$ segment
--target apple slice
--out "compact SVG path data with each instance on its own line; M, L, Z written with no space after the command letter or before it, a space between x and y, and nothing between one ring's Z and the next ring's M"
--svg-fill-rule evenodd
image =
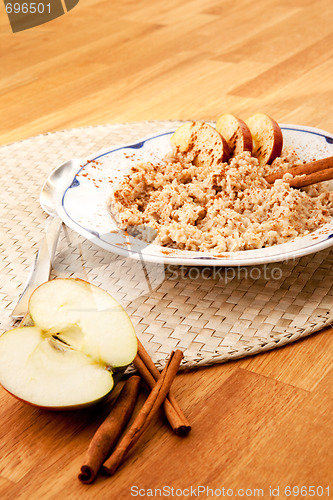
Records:
M87 406L100 400L110 392L125 369L133 360L137 351L137 341L134 328L126 312L107 292L82 280L70 279L56 279L39 286L31 296L29 304L29 317L26 321L34 326L25 326L10 330L0 337L0 382L6 390L23 401L48 409L69 409Z
M225 140L217 130L209 124L202 122L186 122L175 131L171 138L172 145L179 151L184 153L192 151L195 155L194 163L198 166L211 165L215 165L227 161L229 157L229 151L228 146Z
M250 130L244 121L237 117L231 114L227 113L219 117L216 123L216 130L223 136L226 141L228 145L231 156L234 156L244 151L248 151L252 154L252 136Z
M283 144L283 137L282 132L277 122L268 115L262 113L258 113L245 120L245 121L249 128L250 129L253 141L253 154L259 161L260 165L271 164L274 160L274 159L281 155Z

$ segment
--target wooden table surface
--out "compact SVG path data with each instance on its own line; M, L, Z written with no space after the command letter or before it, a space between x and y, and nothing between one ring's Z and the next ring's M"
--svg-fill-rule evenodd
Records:
M223 112L235 113L244 118L258 111L269 113L280 122L315 126L333 133L333 0L182 0L138 0L81 0L77 6L65 15L44 25L12 34L4 7L0 5L0 43L1 59L0 94L0 142L6 144L45 132L89 125L146 120L189 119L215 120ZM313 498L327 498L333 469L332 413L332 330L328 329L298 342L267 353L179 375L174 384L174 391L193 426L191 434L185 439L174 436L159 416L133 451L126 463L112 479L99 478L91 487L80 484L77 475L90 438L110 407L110 401L79 413L55 413L42 411L22 404L0 390L1 447L0 468L0 499L49 499L159 497L159 487L179 498L197 494L199 485L207 488L201 498L221 496L232 498L242 495L247 498L290 498L288 486L323 487L323 497L319 488Z

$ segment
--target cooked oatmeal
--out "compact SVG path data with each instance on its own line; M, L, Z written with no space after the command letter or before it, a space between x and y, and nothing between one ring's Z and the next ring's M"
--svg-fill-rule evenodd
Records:
M284 178L276 181L271 187L263 177L277 170L287 169L295 163L295 155L291 153L275 160L272 165L259 166L258 160L245 151L226 163L196 166L190 153L185 154L174 152L167 155L159 164L145 163L134 166L112 193L111 204L111 211L122 229L146 224L158 232L154 242L166 247L215 253L254 249L271 246L308 233L328 222L333 214L333 193L318 185L305 190L292 189Z

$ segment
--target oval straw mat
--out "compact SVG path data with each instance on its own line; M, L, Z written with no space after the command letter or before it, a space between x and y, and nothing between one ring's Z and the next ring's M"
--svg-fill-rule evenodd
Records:
M295 341L333 323L333 250L327 250L295 260L246 268L202 268L148 264L144 267L142 263L111 254L95 246L66 227L60 240L54 265L53 276L64 277L79 277L105 288L123 305L131 317L138 335L158 366L162 367L170 351L179 347L185 354L183 368L192 368L251 355ZM68 130L42 135L0 148L2 188L0 198L1 235L0 250L1 295L0 326L1 333L13 325L10 315L27 278L48 220L39 205L39 194L45 178L57 165L69 159L84 157L102 148L138 140L151 134L175 129L181 122L164 121L117 124Z

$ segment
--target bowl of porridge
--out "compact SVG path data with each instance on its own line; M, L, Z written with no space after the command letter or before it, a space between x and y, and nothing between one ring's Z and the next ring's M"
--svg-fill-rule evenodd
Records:
M325 249L333 243L333 195L332 182L324 182L301 189L290 187L287 174L270 185L265 178L271 173L288 169L293 165L333 155L333 135L318 129L293 125L280 125L283 136L283 151L269 164L263 164L248 151L244 150L223 161L215 162L206 157L198 163L196 150L181 151L171 143L176 129L169 121L170 130L150 136L138 142L101 151L84 161L73 182L61 194L58 201L58 211L65 223L101 247L118 254L147 261L191 265L251 265L285 260Z

